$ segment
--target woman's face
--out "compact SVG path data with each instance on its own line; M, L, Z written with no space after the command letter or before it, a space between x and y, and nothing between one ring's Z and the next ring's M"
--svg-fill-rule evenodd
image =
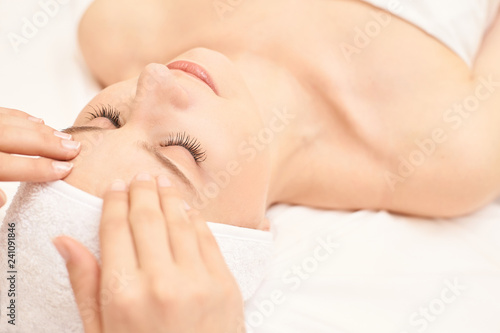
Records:
M205 49L193 49L172 60L168 65L152 64L146 66L138 78L118 83L106 88L91 101L78 116L72 128L66 130L82 143L82 152L74 161L75 167L65 181L94 195L101 196L112 181L116 179L129 180L138 173L146 172L154 176L165 173L180 190L188 204L201 211L206 220L260 229L263 225L270 171L268 147L255 144L255 137L264 127L260 113L243 79L229 59L219 53ZM205 69L210 78L197 66L189 63L201 65Z

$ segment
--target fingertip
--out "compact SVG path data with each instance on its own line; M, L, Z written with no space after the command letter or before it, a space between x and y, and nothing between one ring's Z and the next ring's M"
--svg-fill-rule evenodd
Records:
M72 139L72 135L68 133L63 132L55 130L54 132L53 130L53 135L64 140L70 140Z
M124 181L120 179L115 179L112 183L108 185L107 189L104 194L103 199L104 199L104 203L103 210L110 206L114 206L117 202L128 202L128 193L129 187Z
M66 151L72 156L76 154L80 151L81 145L82 144L78 141L70 140L63 140L65 139L61 140L61 144Z
M52 163L52 167L55 173L59 178L60 179L66 177L70 172L73 169L74 165L73 163L60 161L53 161Z
M161 175L157 177L157 181L158 187L163 188L167 188L172 186L172 183L169 178L165 175Z
M28 119L29 120L36 123L44 124L44 120L43 119L31 116L29 116Z
M67 264L71 259L70 252L64 237L59 236L51 240L58 252Z
M141 182L143 181L148 182L152 180L151 174L143 172L138 174L137 174L135 178L135 181L139 181Z
M0 208L4 206L5 205L7 201L7 197L5 193L1 190L0 191Z
M115 179L111 184L109 188L109 191L114 192L124 192L127 190L127 186L125 182L124 181L120 179Z
M88 257L94 257L83 244L76 240L68 236L61 235L53 238L52 242L63 259L64 259L69 270L73 271L77 267L84 267L88 266Z

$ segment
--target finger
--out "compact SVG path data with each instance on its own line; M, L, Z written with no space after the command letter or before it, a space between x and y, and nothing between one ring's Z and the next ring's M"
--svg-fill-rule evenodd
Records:
M128 195L125 183L121 180L117 180L112 184L110 188L105 194L103 200L103 208L100 227L100 238L102 269L101 284L105 287L113 281L114 275L123 271L127 274L135 274L137 269L137 262L132 235L128 220Z
M78 242L68 237L63 236L54 239L53 242L56 248L66 262L66 265L70 281L75 297L83 324L86 333L99 333L101 325L100 319L99 296L99 285L100 269L96 259L87 248Z
M197 232L200 252L207 268L210 271L217 274L231 274L231 273L224 258L217 242L212 232L209 228L206 222L197 211L190 211L189 213L190 217L194 224Z
M78 154L81 146L79 142L71 140L71 135L54 130L47 126L42 124L36 124L31 121L32 125L25 127L6 125L0 124L0 151L7 153L36 156L40 156L60 160L67 160L75 158Z
M132 230L139 262L139 267L149 272L157 271L166 269L172 262L172 258L170 250L164 218L160 205L157 187L155 182L149 174L139 174L132 182L130 186L130 193L129 197L130 209L129 219Z
M195 267L199 266L203 264L199 251L196 229L190 219L186 212L186 204L181 198L179 192L172 186L170 180L165 176L158 176L158 188L160 195L160 201L166 225L167 233L169 237L170 247L172 252L173 260L177 263L183 265L189 265Z
M43 127L50 127L44 124L43 120L29 115L19 110L20 114L11 114L3 113L5 114L0 113L0 125L8 127L8 126L12 126L21 127L32 129L39 129ZM54 132L55 129L51 128Z
M13 116L15 117L27 119L32 121L40 123L44 123L45 122L41 119L36 117L34 117L27 113L19 110L7 108L4 108L0 107L0 116L5 115Z
M4 206L5 205L7 201L7 197L5 193L6 192L3 192L0 188L0 208Z
M66 177L71 171L73 167L73 164L68 162L56 161L44 158L33 158L0 153L0 181L16 181L39 182L44 182L57 180Z

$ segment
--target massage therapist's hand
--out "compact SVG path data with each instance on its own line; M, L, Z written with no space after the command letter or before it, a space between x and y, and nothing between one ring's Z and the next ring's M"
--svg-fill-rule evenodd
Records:
M73 159L80 152L80 143L71 140L71 136L57 131L44 124L42 120L31 116L21 111L0 107L0 181L28 181L39 182L52 181L64 178L70 173L73 164L63 161ZM5 193L0 190L0 207L4 205L6 201ZM17 155L42 156L38 158L32 158L25 156L15 156Z
M243 300L235 280L227 267L219 248L207 225L197 212L189 209L166 177L160 176L157 182L145 173L132 180L128 194L124 182L116 181L105 195L100 229L101 253L102 264L100 268L97 260L83 245L68 237L63 236L55 239L54 243L65 260L72 286L86 333L150 333L155 332L178 333L244 333L243 318Z

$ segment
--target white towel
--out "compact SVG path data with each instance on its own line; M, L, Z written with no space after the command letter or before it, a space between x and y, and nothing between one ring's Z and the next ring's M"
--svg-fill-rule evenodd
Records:
M83 332L83 328L74 298L63 259L59 255L51 242L54 237L61 235L67 235L76 239L89 248L91 252L99 259L99 245L98 232L102 203L101 199L73 187L62 181L38 184L26 183L21 185L0 229L0 267L1 277L0 288L1 292L0 303L1 314L0 329L2 333L13 332L34 333ZM267 263L272 251L272 234L267 232L213 223L209 223L228 265L238 282L244 298L247 299L255 292L265 273ZM15 223L15 268L8 268L7 243L10 223ZM7 308L11 298L15 300L15 326L8 324ZM7 279L11 270L15 270L15 298L8 297L10 283Z
M407 0L363 0L363 1L388 11L406 20L435 37L446 45L466 62L471 67L483 40L484 35L496 16L500 7L500 0L441 0L437 1Z

